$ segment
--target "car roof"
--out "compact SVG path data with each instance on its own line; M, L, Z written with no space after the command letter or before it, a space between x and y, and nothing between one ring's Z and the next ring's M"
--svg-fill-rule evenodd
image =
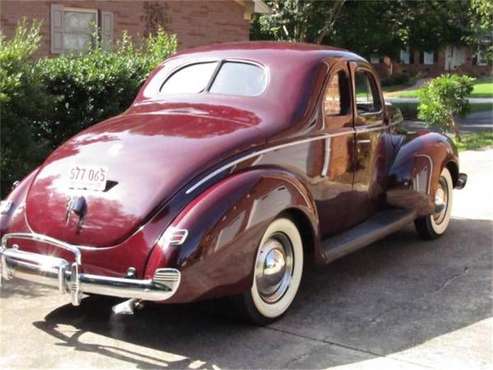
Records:
M260 62L270 62L267 64L285 63L285 59L279 60L278 56L289 57L296 57L297 61L313 62L332 57L337 58L345 58L349 60L362 61L367 62L364 58L354 53L344 49L323 45L304 43L263 41L252 41L248 42L236 42L220 43L197 47L184 50L178 52L172 58L214 57L219 59L236 58L251 59Z

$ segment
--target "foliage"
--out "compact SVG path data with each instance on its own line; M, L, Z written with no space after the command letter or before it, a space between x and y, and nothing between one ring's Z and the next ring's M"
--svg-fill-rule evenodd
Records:
M471 30L470 34L465 36L464 39L468 44L476 50L481 50L485 52L486 59L489 63L493 63L493 2L490 0L471 0L471 8L469 14L469 26Z
M176 38L159 29L157 33L150 35L137 46L129 36L125 34L117 41L114 50L105 50L96 36L92 48L85 54L62 55L54 58L45 58L35 62L31 59L40 42L39 23L29 28L24 24L18 25L16 37L9 41L2 40L0 48L1 126L2 130L1 167L2 196L8 191L8 186L13 180L21 178L41 162L44 157L61 143L79 131L99 121L122 112L129 106L149 72L176 50Z
M321 43L326 37L332 33L334 24L346 0L317 1L303 0L267 0L266 3L272 10L272 14L262 15L255 19L252 34L252 39L271 39L287 41L306 42Z
M130 105L138 90L150 71L174 51L176 47L176 39L159 30L157 34L149 36L141 47L136 47L131 38L125 33L117 43L114 51L110 52L97 45L86 54L78 55L65 55L55 58L41 60L37 66L40 75L50 95L54 97L54 103L52 113L47 119L42 134L45 138L50 139L52 147L56 147L60 143L81 130L96 122L120 113Z
M262 15L255 19L252 28L252 39L268 39L324 43L346 48L367 56L374 54L385 55L396 58L402 48L409 46L419 50L436 50L448 44L457 44L472 34L471 28L473 15L471 2L482 2L491 0L371 0L319 1L297 0L270 0L266 1L273 11L272 15Z
M345 5L335 25L335 33L332 39L335 45L351 49L367 56L373 54L390 56L397 59L400 50L408 46L420 50L436 50L450 43L455 44L461 41L462 37L469 35L467 11L470 3L466 0L450 0L446 1L436 0L421 1L401 0L374 0L366 1L348 0Z
M23 175L30 171L42 158L47 144L34 134L34 127L38 125L44 111L48 110L49 100L46 95L40 78L35 72L32 57L39 45L41 38L39 30L41 26L39 22L28 23L26 20L22 20L16 30L15 36L10 41L0 34L0 193L5 195L13 181L17 179L19 174Z
M459 128L454 118L458 115L464 116L470 108L469 103L467 98L471 93L473 89L474 78L464 75L445 74L430 81L431 82L420 90L418 94L420 101L418 108L418 117L431 126L438 127L447 130L453 130L460 142Z

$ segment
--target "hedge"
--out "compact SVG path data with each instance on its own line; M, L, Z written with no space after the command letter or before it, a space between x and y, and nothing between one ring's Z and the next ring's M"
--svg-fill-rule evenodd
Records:
M29 24L24 20L18 24L15 36L9 41L0 33L0 193L3 198L10 189L12 182L22 178L40 164L45 157L55 148L70 137L93 124L124 111L132 102L140 86L153 69L176 50L176 37L159 30L136 43L124 32L112 50L106 50L101 47L96 34L93 38L93 47L85 54L62 55L58 57L35 60L33 56L39 46L41 39L39 31L40 24L35 21Z

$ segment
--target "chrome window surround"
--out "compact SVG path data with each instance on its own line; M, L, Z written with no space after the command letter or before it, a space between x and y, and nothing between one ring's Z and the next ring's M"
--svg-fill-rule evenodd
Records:
M96 294L153 301L164 301L174 295L180 285L181 277L180 271L172 268L161 268L156 270L153 279L137 279L113 277L81 273L81 253L78 247L41 234L29 233L11 233L3 236L0 247L0 288L5 280L16 278L57 288L61 294L70 293L72 304L76 306L80 304L82 293ZM62 258L23 251L15 244L10 247L6 243L14 238L19 244L21 240L29 240L47 244L66 250L73 254L75 262L71 263Z

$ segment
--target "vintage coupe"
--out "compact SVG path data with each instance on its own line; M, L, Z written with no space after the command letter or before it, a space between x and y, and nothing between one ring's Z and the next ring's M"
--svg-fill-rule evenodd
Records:
M70 293L72 304L78 305L84 293L128 298L116 308L130 310L139 301L184 302L233 295L248 318L257 323L266 323L279 317L290 307L299 287L305 259L309 256L325 264L367 245L413 221L421 237L431 240L443 234L449 223L454 188L463 188L468 177L460 173L456 148L445 135L424 130L416 132L405 131L399 110L385 104L377 77L368 62L350 51L303 44L267 43L225 44L188 50L169 58L151 74L130 108L122 114L87 129L60 146L44 163L18 184L1 206L1 275L4 282L16 278L57 287L61 293Z

